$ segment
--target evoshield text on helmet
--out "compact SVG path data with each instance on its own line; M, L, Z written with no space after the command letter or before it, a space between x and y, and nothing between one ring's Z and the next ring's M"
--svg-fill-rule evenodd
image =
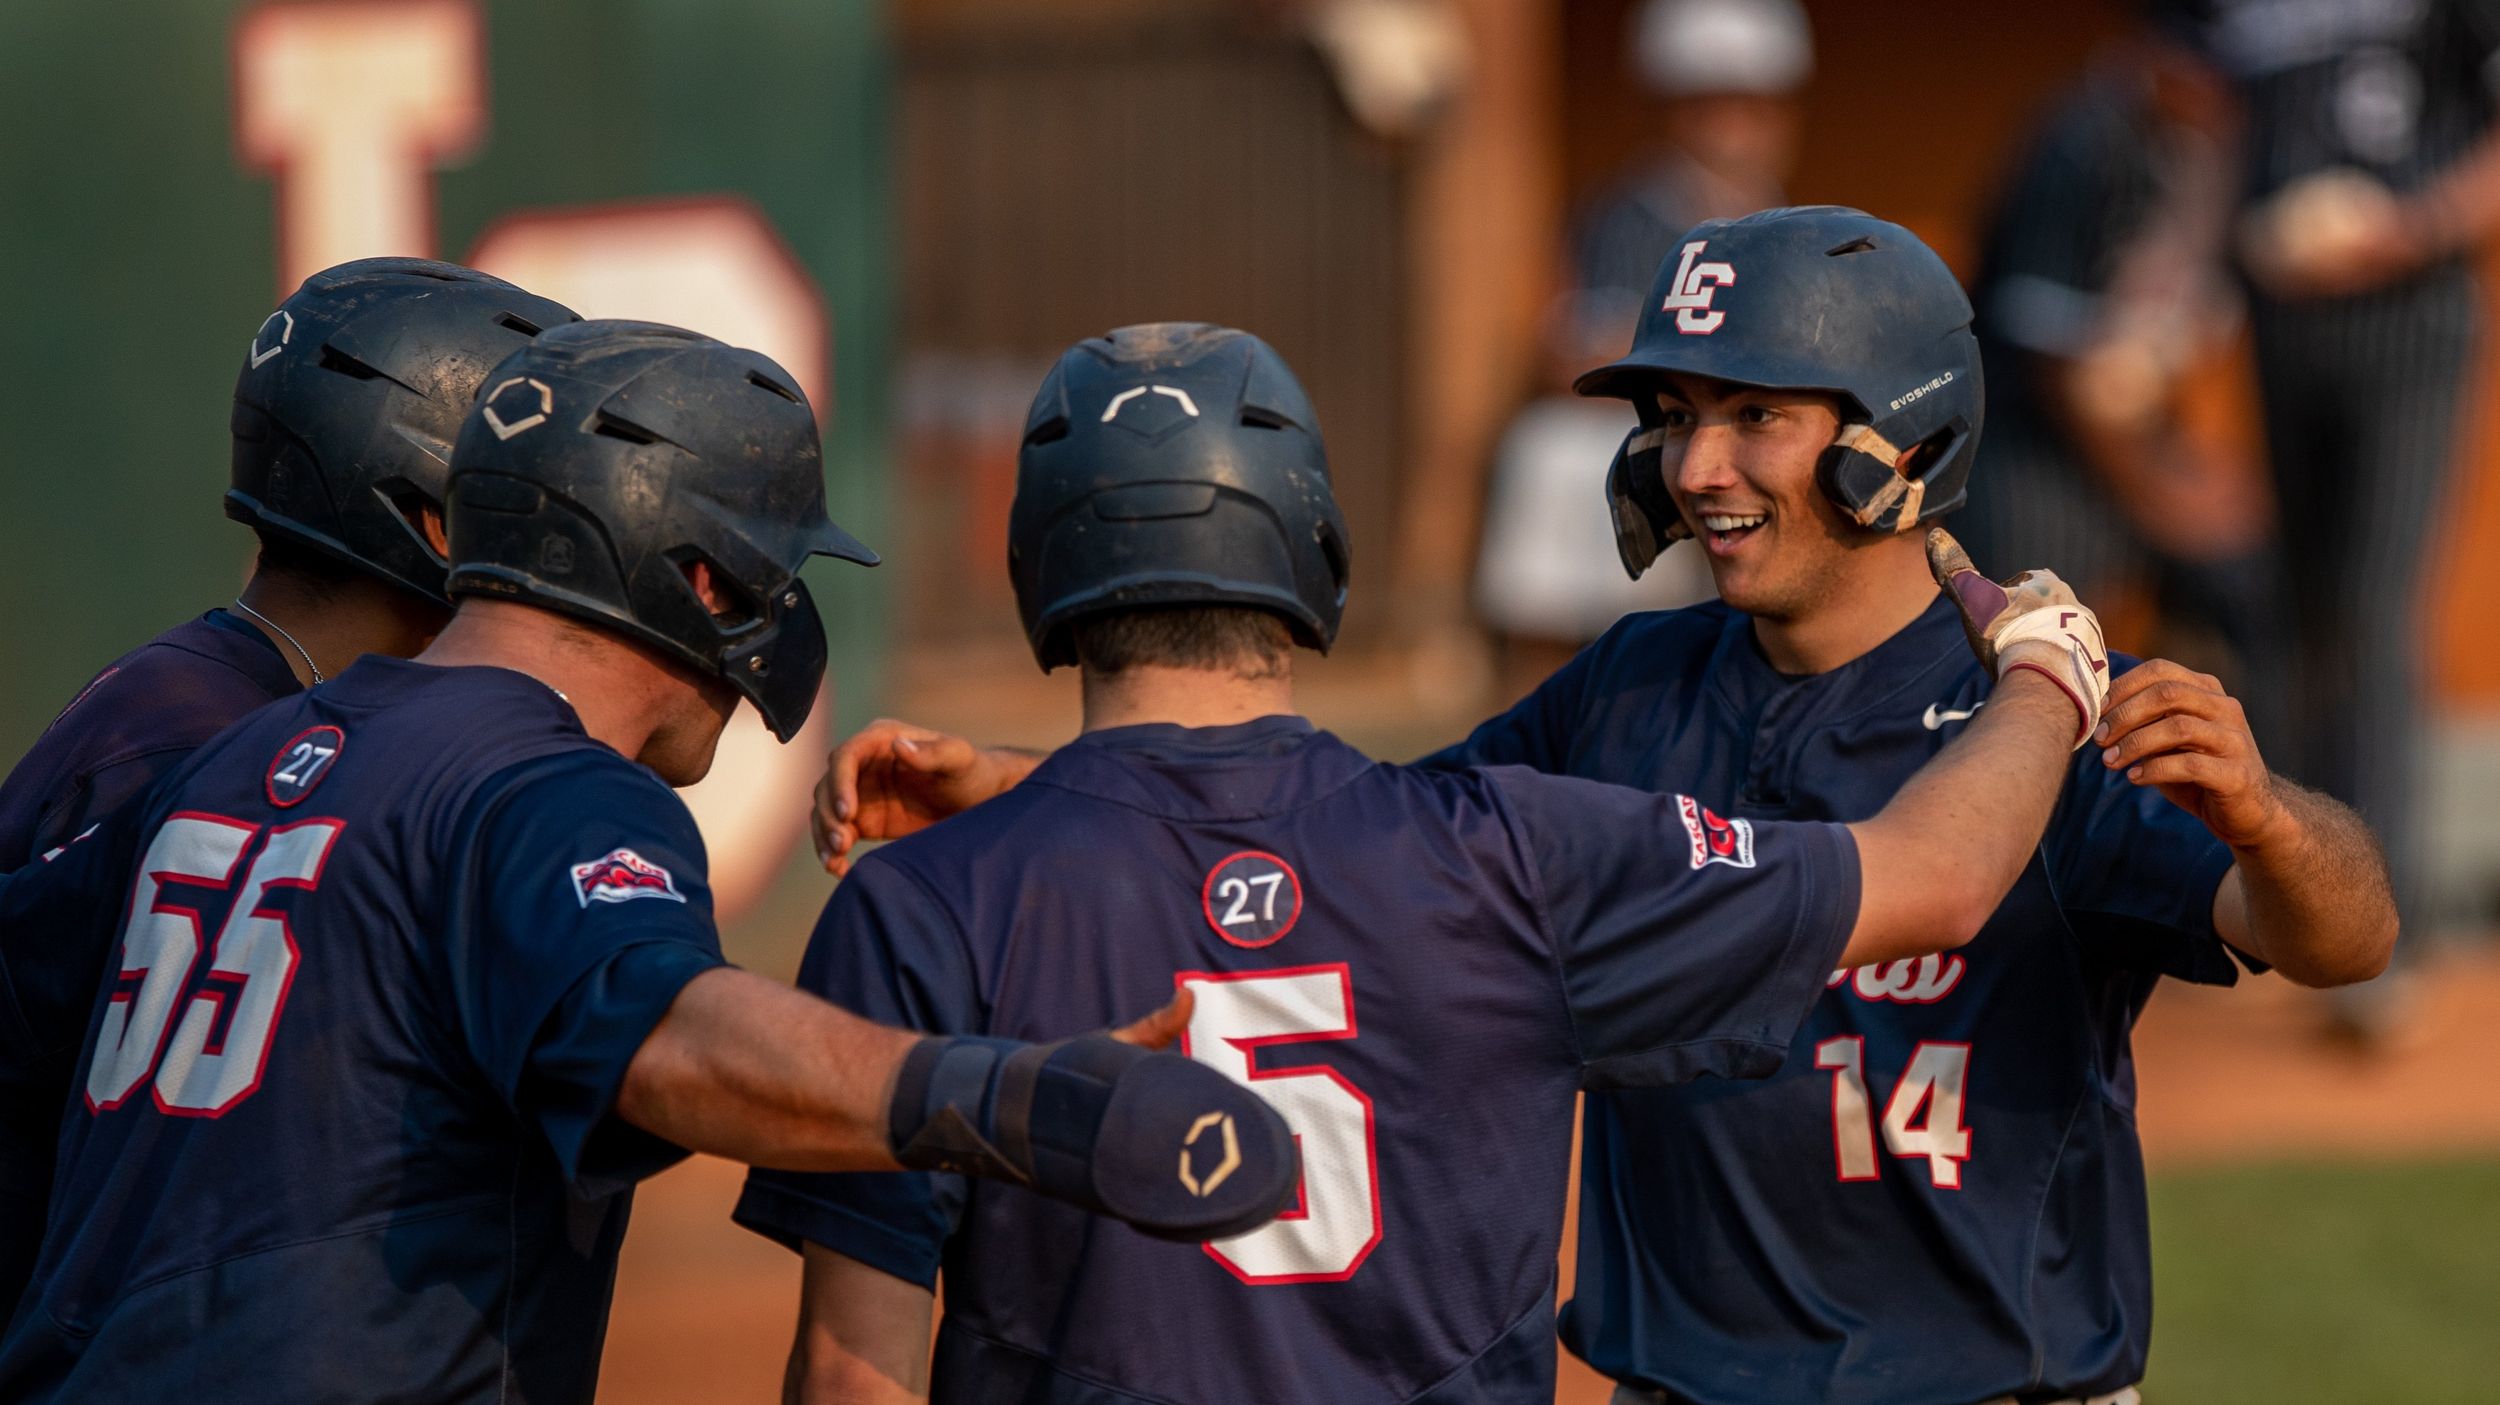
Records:
M1655 428L1660 377L1677 371L1746 386L1829 392L1843 399L1841 432L1817 464L1817 484L1858 525L1881 532L1903 532L1962 506L1983 417L1983 390L1970 304L1950 269L1910 231L1851 208L1814 205L1704 222L1682 237L1660 268L1627 355L1576 380L1579 394L1632 400L1646 429ZM1608 496L1627 570L1636 577L1681 530L1653 443L1643 460L1634 434L1609 474Z
M1298 643L1324 652L1333 644L1343 612L1350 559L1346 530L1331 487L1321 436L1307 394L1280 356L1253 334L1203 323L1154 323L1127 327L1077 343L1062 354L1033 401L1019 455L1017 488L1010 521L1010 570L1027 635L1044 670L1078 662L1069 625L1088 613L1159 606L1234 605L1268 610L1287 620Z
M587 620L727 681L749 699L783 742L798 733L820 689L828 653L822 623L798 571L812 555L874 565L879 558L827 517L819 429L797 382L772 359L676 327L600 319L553 330L493 369L455 444L449 508L451 593L512 597ZM686 573L698 561L733 603L718 614L697 594Z
M545 328L579 320L569 308L463 266L415 258L373 258L344 263L315 274L261 323L247 352L234 392L232 478L224 506L229 517L317 550L440 603L444 598L445 562L421 534L418 511L443 508L453 438L487 372Z

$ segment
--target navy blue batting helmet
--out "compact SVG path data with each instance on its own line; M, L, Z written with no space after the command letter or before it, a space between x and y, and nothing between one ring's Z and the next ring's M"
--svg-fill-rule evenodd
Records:
M1645 425L1628 438L1609 476L1609 497L1626 568L1637 578L1659 551L1682 534L1680 518L1667 496L1655 433L1657 384L1662 372L1680 372L1743 385L1828 392L1842 398L1843 429L1817 465L1818 484L1855 522L1874 531L1903 532L1963 505L1982 421L1983 389L1972 309L1956 278L1936 254L1905 228L1846 207L1809 205L1705 222L1686 233L1659 269L1627 356L1578 378L1579 394L1632 400Z
M1301 385L1276 351L1246 332L1195 322L1128 326L1064 351L1034 400L1019 455L1017 491L1011 513L1009 566L1027 635L1044 670L1078 662L1069 625L1088 613L1157 606L1238 604L1283 616L1300 644L1325 652L1335 640L1345 600L1351 555L1314 412Z
M827 517L818 426L796 381L772 359L676 327L600 319L555 329L495 367L455 441L448 511L451 593L515 598L581 618L727 681L751 701L780 740L792 738L813 708L828 658L822 622L798 571L814 555L876 565L877 556ZM718 613L694 592L684 568L702 561L734 604Z
M451 444L486 372L545 328L579 320L569 308L460 265L413 258L369 258L335 266L312 275L258 327L235 387L232 420L232 476L224 510L237 521L320 551L435 601L443 601L446 564L419 532L418 509L443 507Z

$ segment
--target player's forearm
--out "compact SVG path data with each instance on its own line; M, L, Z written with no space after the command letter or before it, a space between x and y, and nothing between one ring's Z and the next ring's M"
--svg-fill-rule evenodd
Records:
M812 1243L806 1245L800 1323L784 1385L784 1405L918 1405L926 1400L934 1299L932 1292Z
M2254 844L2234 847L2235 865L2216 895L2215 921L2224 940L2266 962L2294 983L2321 988L2371 979L2385 969L2398 936L2398 917L2383 854L2366 824L2348 806L2277 776L2271 780L2283 807L2283 820Z
M1859 852L1862 876L1860 914L1842 961L1850 966L1919 956L1958 947L1974 937L2016 881L2039 843L2065 776L2077 727L2077 705L2056 685L2032 670L2009 671L1965 733L1913 777L1877 816L1852 826Z
M2500 126L2496 126L2463 155L2406 202L2404 221L2422 243L2424 254L2433 259L2469 252L2492 238L2500 226Z
M897 1072L918 1036L865 1022L811 996L744 972L726 968L706 972L688 984L634 1058L618 1095L617 1112L623 1119L682 1146L759 1166L800 1171L882 1170L897 1167L889 1146L888 1107Z

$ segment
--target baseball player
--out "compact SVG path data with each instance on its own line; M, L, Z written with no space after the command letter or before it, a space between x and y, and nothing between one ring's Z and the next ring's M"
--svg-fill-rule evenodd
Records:
M256 329L236 385L228 514L252 527L261 544L256 570L229 608L213 609L113 661L81 690L0 785L0 871L13 870L72 841L247 712L319 681L362 653L415 654L447 619L440 518L450 442L485 373L542 328L578 320L568 308L457 265L397 258L353 261L312 276ZM43 1225L53 1143L66 1085L0 1086L0 1313L15 1303L30 1276Z
M1267 1095L1292 1122L1303 1156L1298 1208L1267 1227L1197 1248L1163 1245L1009 1189L928 1177L753 1174L738 1218L806 1254L805 1310L791 1376L809 1401L873 1399L879 1390L946 1401L1551 1402L1553 1286L1576 1090L1771 1073L1835 967L1936 957L1971 933L2027 861L2107 674L2094 621L2051 577L2008 594L1969 573L1980 637L2006 671L1988 717L1880 813L1857 823L1728 820L1693 800L1508 769L1452 774L1376 764L1293 712L1292 649L1329 647L1346 599L1346 540L1309 401L1283 361L1252 335L1199 324L1153 324L1078 343L1061 357L1029 414L1009 535L1016 597L1039 662L1082 668L1086 731L1004 799L869 856L836 891L803 964L804 987L873 1016L936 1032L1046 1038L1179 988L1196 996L1187 1051ZM944 1263L948 1306L928 1378L930 1287Z
M2149 1347L2150 1267L2128 1030L2161 975L2228 984L2243 961L2316 985L2363 979L2382 968L2396 935L2383 864L2368 830L2344 807L2268 774L2231 698L2177 665L2114 659L2110 697L2024 873L1967 947L1925 959L1839 965L1769 1078L1593 1093L1587 1102L1578 1290L1561 1316L1565 1344L1623 1385L1620 1400L1762 1405L1808 1400L1894 1405L2130 1398ZM1956 608L1931 582L1915 528L1961 502L1982 411L1970 307L1944 264L1905 229L1853 210L1808 206L1696 226L1661 270L1629 357L1582 378L1583 392L1629 397L1644 420L1607 477L1627 569L1686 537L1709 558L1720 602L1629 618L1522 702L1434 761L1447 765L1511 765L1683 794L1727 821L1851 821L1880 812L1920 768L2002 702L2004 687L1973 662ZM898 724L879 724L839 749L819 796L828 851L999 791L1034 762ZM1917 873L1946 854L1936 850L1903 859Z
M669 327L592 321L555 329L499 366L458 436L448 504L453 619L418 660L373 657L237 723L59 860L20 871L0 894L0 1062L72 1064L55 1199L35 1282L0 1344L0 1396L13 1401L588 1402L632 1183L695 1149L791 1168L926 1166L1003 1177L1182 1238L1246 1231L1280 1209L1294 1184L1290 1134L1257 1098L1191 1061L1094 1036L1037 1048L994 1039L916 1040L722 964L698 834L670 787L701 778L726 717L743 697L786 740L804 720L822 683L826 641L798 568L814 555L872 564L875 556L825 517L816 422L794 381L769 359ZM1187 1131L1220 1132L1231 1174L1184 1189L1173 1173ZM1188 1014L1175 1008L1130 1033L1152 1040Z

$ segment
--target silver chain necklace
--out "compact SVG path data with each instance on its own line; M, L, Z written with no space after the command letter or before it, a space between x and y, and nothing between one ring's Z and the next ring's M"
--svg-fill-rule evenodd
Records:
M233 602L238 609L275 632L289 644L303 660L315 684L326 681L324 675L303 645L281 626L237 597Z

